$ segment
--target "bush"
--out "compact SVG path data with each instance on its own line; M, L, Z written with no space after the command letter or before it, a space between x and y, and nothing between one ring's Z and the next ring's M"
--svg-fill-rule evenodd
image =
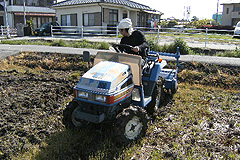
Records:
M216 54L217 56L226 57L231 57L240 58L240 50L239 49L235 49L237 50L231 51L220 52Z
M161 52L176 53L177 51L177 47L179 47L180 54L193 54L194 51L190 49L190 48L184 40L180 38L176 38L174 42L169 45L165 44L162 46L161 46L155 42L155 41L151 39L152 40L148 40L148 43L151 51L152 50L157 52Z
M177 47L179 47L179 50L181 54L191 54L193 52L187 44L182 38L178 38L176 39L175 39L174 43L170 45L169 50L171 51L169 52L176 53L177 51Z
M54 41L53 40L52 46L65 46L63 47L67 46L66 41L65 41L61 39L60 40Z
M152 50L158 52L162 51L161 50L161 46L158 44L152 39L150 39L149 41L148 39L148 43L150 50Z
M110 45L109 43L105 42L101 42L97 43L97 48L100 49L107 49L105 50L109 49Z

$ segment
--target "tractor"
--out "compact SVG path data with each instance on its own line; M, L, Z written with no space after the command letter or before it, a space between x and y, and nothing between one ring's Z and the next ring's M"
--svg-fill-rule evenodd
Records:
M114 138L121 143L127 143L135 140L143 136L147 129L148 115L151 115L155 113L161 103L163 89L169 90L172 94L176 93L178 87L177 78L180 54L178 49L177 54L150 51L147 58L143 61L141 56L123 53L119 53L119 46L124 47L131 47L133 46L123 45L114 45L114 51L104 52L98 52L94 60L93 67L86 72L80 79L77 84L73 89L74 99L68 104L63 112L63 123L68 128L76 128L83 127L91 123L98 124L111 121L113 125ZM175 57L177 61L177 65L175 69L170 69L164 68L167 64L166 60L161 59L159 55ZM84 61L89 62L90 60L90 52L84 52L83 55Z

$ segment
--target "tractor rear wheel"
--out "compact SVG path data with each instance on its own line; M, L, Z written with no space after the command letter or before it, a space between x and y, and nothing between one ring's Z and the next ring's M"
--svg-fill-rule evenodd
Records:
M171 93L174 94L177 92L178 87L178 83L175 79L175 81L173 81L172 86Z
M163 100L163 95L164 91L163 90L164 78L160 77L159 78L156 84L152 94L152 101L148 104L146 109L149 114L152 115L157 112L158 109L162 100Z
M145 110L138 106L130 106L117 115L116 120L114 124L114 140L118 143L122 144L126 144L131 142L145 135L146 129L147 131L147 126L148 118Z
M65 127L70 129L71 128L78 128L82 127L85 123L84 121L76 119L75 116L75 112L80 109L80 104L77 103L73 101L69 103L66 108L63 112L63 123L65 126Z

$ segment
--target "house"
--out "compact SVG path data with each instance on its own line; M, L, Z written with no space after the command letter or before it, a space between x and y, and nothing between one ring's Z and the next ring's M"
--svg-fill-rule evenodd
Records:
M8 24L11 28L16 26L16 24L20 23L24 24L24 21L26 21L32 19L33 23L33 27L36 28L40 26L44 23L47 22L54 21L56 15L54 10L48 7L53 4L53 0L0 0L0 25L4 25ZM8 13L5 13L4 8L6 2L6 12ZM7 21L9 23L6 23L6 19ZM25 1L25 6L24 4ZM4 16L7 15L6 17ZM25 20L24 19L25 16Z
M131 18L134 26L143 27L151 27L154 23L153 22L159 21L162 14L161 12L151 8L148 6L128 0L69 0L57 3L52 6L56 11L56 16L59 23L63 26L116 26L121 19L126 18Z
M4 8L1 4L0 6L0 26L4 25L4 17L3 19L4 15Z
M231 1L231 2L220 4L223 5L222 21L222 25L225 26L232 26L236 25L239 20L240 22L240 2L235 1Z

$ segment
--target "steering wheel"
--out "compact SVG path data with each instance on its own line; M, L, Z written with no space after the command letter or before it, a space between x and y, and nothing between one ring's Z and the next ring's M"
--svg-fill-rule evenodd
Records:
M117 52L121 52L119 48L120 48L120 47L125 49L128 50L128 49L132 50L134 47L130 45L124 44L114 44L113 47L116 51Z

